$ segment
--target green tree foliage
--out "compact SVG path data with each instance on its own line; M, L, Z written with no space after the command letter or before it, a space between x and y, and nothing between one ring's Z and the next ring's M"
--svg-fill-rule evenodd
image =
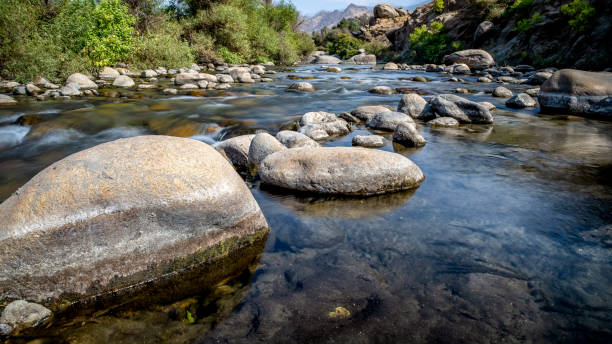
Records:
M129 61L131 65L142 69L163 66L167 68L178 68L190 65L194 60L194 54L197 54L197 49L191 47L187 41L182 38L183 30L182 26L177 22L160 16L160 20L156 23L151 23L146 31L137 37L134 52ZM201 39L198 44L205 44Z
M537 12L532 15L532 17L523 19L518 21L516 25L515 30L521 31L525 32L531 30L535 24L542 22L542 18L541 13Z
M442 13L444 10L444 0L435 0L434 3L433 7L434 11L438 13Z
M113 65L118 62L126 60L130 56L134 49L134 25L137 19L130 14L127 6L120 0L101 0L91 13L93 24L89 29L87 43L88 56L95 67L99 68L105 66Z
M572 2L565 4L561 7L561 13L566 16L570 17L569 23L571 27L581 32L591 28L594 24L593 19L595 15L595 9L587 2L583 0L573 0Z
M328 53L332 54L336 54L343 59L347 59L357 54L358 49L360 49L362 45L362 42L348 34L340 33L334 41L328 42L327 49Z
M449 45L451 38L445 31L443 23L439 22L432 22L429 29L424 25L415 28L409 37L412 51L413 49L416 53L415 60L426 63L440 63L443 56L450 52L452 45Z

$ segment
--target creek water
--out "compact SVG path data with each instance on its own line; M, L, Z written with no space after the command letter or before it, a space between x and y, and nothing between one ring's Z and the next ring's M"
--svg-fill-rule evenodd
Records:
M429 143L421 149L408 149L390 143L390 133L380 133L389 139L384 149L408 156L422 169L427 178L417 190L367 198L321 197L271 189L249 179L250 189L266 216L271 231L259 263L240 277L218 286L213 292L144 309L117 312L105 311L60 322L11 342L127 343L188 342L200 343L281 342L336 343L499 342L610 343L612 337L612 123L562 115L539 115L537 109L517 110L506 108L503 100L484 93L498 85L477 83L474 77L465 77L466 83L447 82L449 75L411 71L383 71L361 66L343 66L343 73L328 73L313 65L275 74L276 82L235 86L229 91L173 96L163 95L159 90L107 92L107 96L68 101L22 102L17 106L0 109L0 201L4 199L48 165L72 153L113 139L144 134L167 134L191 137L209 143L262 129L275 133L309 111L344 112L361 105L384 104L396 108L401 95L373 95L366 91L376 85L413 89L426 97L462 87L474 91L464 97L494 103L495 124L442 129L419 125L418 129ZM318 90L312 93L286 93L291 74L307 78ZM371 132L358 124L352 134L323 143L327 146L350 146L352 136ZM419 75L432 79L427 83L399 80ZM504 85L514 92L528 88L521 85Z

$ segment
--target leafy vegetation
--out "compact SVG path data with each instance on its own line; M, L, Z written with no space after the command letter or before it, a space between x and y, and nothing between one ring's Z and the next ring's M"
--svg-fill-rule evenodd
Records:
M314 50L315 44L309 35L296 32L298 12L290 2L280 1L273 5L259 0L180 0L171 2L156 0L1 0L0 8L0 75L26 81L42 76L55 81L63 80L68 74L86 71L94 75L101 67L123 62L138 68L163 66L169 68L187 66L194 62L220 62L221 59L231 63L276 61L280 63L291 63Z
M435 0L434 3L433 8L435 12L439 13L443 13L444 9L444 0Z
M541 13L537 12L532 15L532 17L523 19L518 21L516 25L515 30L521 31L525 32L531 30L535 24L542 22L542 18Z
M594 24L593 20L595 13L595 9L587 2L583 0L573 0L572 2L565 4L561 7L561 13L566 16L570 17L569 23L571 27L581 32L591 28Z
M341 59L347 59L357 54L357 51L362 47L362 42L348 34L340 33L334 41L329 42L327 46L327 50L330 54L334 54L338 55Z
M451 42L451 38L445 31L443 23L439 22L432 22L429 29L426 25L423 25L415 28L409 37L412 51L413 49L416 53L415 60L419 62L428 63L440 63L443 56L449 53L453 48L453 46L448 44Z

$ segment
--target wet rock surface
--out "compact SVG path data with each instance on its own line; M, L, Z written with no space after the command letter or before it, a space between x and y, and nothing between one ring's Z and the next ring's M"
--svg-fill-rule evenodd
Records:
M335 147L333 148L305 148L288 150L271 154L260 164L259 173L263 183L287 189L326 194L365 195L379 194L416 188L425 178L418 166L408 159L398 154L375 150L360 148Z
M0 296L38 301L54 300L69 294L72 301L86 300L90 297L113 291L120 295L122 288L138 286L144 279L153 282L198 262L198 252L231 239L267 231L267 226L259 208L241 179L226 160L207 144L193 140L159 136L142 136L106 143L72 155L43 170L0 206L0 221L3 225L0 235Z

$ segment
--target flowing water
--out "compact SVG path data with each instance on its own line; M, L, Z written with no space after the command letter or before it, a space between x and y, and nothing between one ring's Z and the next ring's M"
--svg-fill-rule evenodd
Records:
M374 71L365 66L340 73L325 73L317 66L306 66L277 74L278 82L235 86L229 91L167 97L156 90L107 92L107 97L59 102L33 102L0 109L0 201L4 199L46 166L72 153L117 138L145 134L188 136L209 143L262 129L274 132L289 126L306 111L344 112L365 104L384 104L396 107L402 95L372 95L366 91L376 85L413 89L426 97L463 87L475 92L464 97L496 104L494 125L439 129L418 125L428 144L420 149L407 149L390 143L382 149L405 155L420 166L427 178L417 190L368 198L323 197L279 191L249 180L251 190L267 218L271 231L259 263L240 277L217 287L213 292L133 311L102 311L88 316L65 320L13 342L79 343L192 342L198 343L275 342L339 343L500 342L609 343L612 337L612 124L569 116L540 116L536 109L519 111L506 108L502 100L483 93L497 85L476 83L474 77L466 77L467 83L447 82L447 75L409 71ZM301 94L284 92L290 83L289 74L307 78L319 91ZM350 146L352 136L369 132L359 124L350 135L324 143L328 146ZM399 80L418 75L433 79L427 83ZM505 85L515 92L526 86Z

